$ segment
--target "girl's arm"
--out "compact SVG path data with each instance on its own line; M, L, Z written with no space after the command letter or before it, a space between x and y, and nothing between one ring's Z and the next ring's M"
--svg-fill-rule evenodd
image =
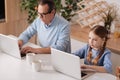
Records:
M105 68L102 66L89 65L81 65L81 68L86 69L92 69L98 72L107 72Z

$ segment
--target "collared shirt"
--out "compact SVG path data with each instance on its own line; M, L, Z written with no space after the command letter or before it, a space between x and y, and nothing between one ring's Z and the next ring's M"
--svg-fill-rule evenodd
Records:
M39 43L41 47L50 47L55 48L59 50L67 52L71 52L70 36L70 27L69 22L62 17L56 14L55 15L55 16L49 25L47 25L39 19L39 17L36 19L34 21L22 34L20 34L19 38L21 41L22 39L24 43L28 42L29 39L35 34L37 34Z
M98 62L98 66L102 66L108 71L106 72L112 73L112 64L110 56L111 58L111 51L110 50L106 48L103 54L100 58ZM73 53L74 54L80 57L80 58L84 58L84 63L88 65L93 65L93 64L88 62L86 58L87 58L88 53L89 49L88 51L89 47L89 45L88 44L86 45L80 49ZM98 51L94 49L92 49L92 59L96 58L100 51Z

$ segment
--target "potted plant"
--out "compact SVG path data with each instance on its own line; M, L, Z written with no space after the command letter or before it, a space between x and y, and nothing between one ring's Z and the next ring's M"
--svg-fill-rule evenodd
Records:
M37 9L36 11L37 7L37 0L21 0L20 5L21 9L27 11L28 13L28 20L27 18L28 22L29 23L30 23L35 19L37 14Z
M111 5L107 8L109 9L105 12L104 12L103 16L104 26L109 32L110 35L112 24L115 20L116 18L117 20L117 7L115 5Z
M77 12L76 11L81 9L81 8L77 6L77 3L81 1L84 1L82 0L65 0L65 5L61 5L63 6L61 7L60 12L63 17L69 21L71 20L71 18L76 14L73 12ZM82 7L84 7L83 5Z
M71 18L76 14L72 12L75 11L79 9L78 5L77 7L77 2L83 1L81 0L65 0L65 4L67 5L63 6L61 3L61 0L54 0L55 4L57 9L56 8L57 12L58 12L66 19L69 21L71 20ZM22 10L24 10L28 12L28 19L27 19L30 24L36 17L37 15L37 0L21 0L20 5Z

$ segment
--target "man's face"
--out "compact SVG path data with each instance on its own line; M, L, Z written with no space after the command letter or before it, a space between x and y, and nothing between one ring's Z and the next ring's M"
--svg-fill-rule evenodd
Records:
M50 23L50 22L53 17L52 14L53 14L52 10L51 12L49 12L49 8L47 4L43 5L39 5L38 8L38 13L39 17L43 22L47 24Z

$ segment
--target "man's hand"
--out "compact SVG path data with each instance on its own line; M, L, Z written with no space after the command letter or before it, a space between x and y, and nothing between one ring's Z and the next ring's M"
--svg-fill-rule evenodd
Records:
M21 50L23 43L23 41L22 40L18 40L19 49Z
M21 53L26 54L32 52L36 52L34 51L35 49L29 46L28 46L26 47L25 47L21 49Z

